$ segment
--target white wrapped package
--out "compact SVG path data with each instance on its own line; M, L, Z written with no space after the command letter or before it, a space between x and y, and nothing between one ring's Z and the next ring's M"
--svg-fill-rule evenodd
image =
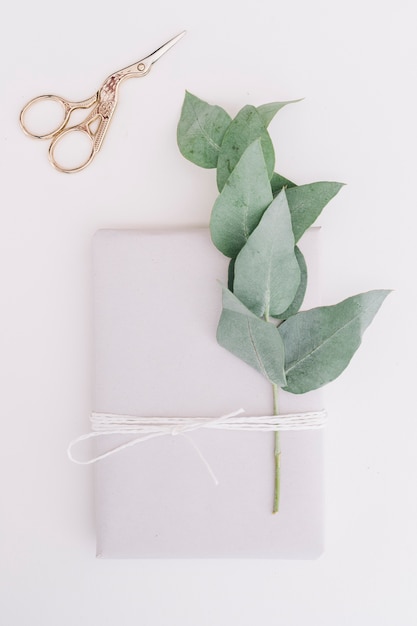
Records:
M279 514L272 514L274 486L274 434L270 432L252 432L199 429L186 436L162 436L125 449L95 464L97 556L109 558L316 558L323 551L323 430L312 430L281 433L281 493ZM218 417L243 407L247 415L270 415L273 407L272 386L260 374L218 345L215 333L222 307L220 282L226 283L228 261L212 244L207 228L178 230L101 230L94 236L94 371L93 410L97 412L150 417ZM299 243L309 266L309 283L303 309L319 305L318 266L318 229L312 227ZM280 392L279 407L282 413L319 410L323 408L321 392L313 392L298 396ZM96 440L95 453L100 454L128 440L127 436L107 435ZM204 457L218 481L217 486L200 455Z

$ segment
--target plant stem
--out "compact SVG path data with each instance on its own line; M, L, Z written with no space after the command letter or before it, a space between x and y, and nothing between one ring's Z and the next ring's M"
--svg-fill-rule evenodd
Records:
M275 470L274 491L274 495L273 514L278 513L279 509L280 493L280 459L281 455L280 440L280 432L275 430L275 444L274 448ZM275 384L273 384L273 414L278 416L278 386Z
M275 430L274 437L274 489L273 512L275 514L279 512L280 492L280 459L281 455L280 438L280 432ZM279 412L278 403L278 385L272 382L273 396L273 415L277 416ZM270 322L269 315L269 310L265 310L265 321Z

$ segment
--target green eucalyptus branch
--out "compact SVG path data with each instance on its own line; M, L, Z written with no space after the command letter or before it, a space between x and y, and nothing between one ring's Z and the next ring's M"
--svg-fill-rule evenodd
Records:
M375 290L353 296L335 305L300 311L306 289L308 272L304 257L296 244L344 184L336 182L315 182L299 186L274 171L275 165L274 147L267 129L275 114L290 102L275 102L256 107L246 104L233 119L223 108L209 104L186 91L177 132L178 146L184 157L203 168L216 168L216 178L219 194L214 204L210 220L210 230L213 243L230 261L227 288L223 286L223 307L217 330L217 342L272 382L274 414L278 414L278 389L298 394L319 388L336 378L346 368L361 342L363 332L369 326L389 291ZM278 512L280 488L280 438L278 430L275 434L275 486L273 511Z

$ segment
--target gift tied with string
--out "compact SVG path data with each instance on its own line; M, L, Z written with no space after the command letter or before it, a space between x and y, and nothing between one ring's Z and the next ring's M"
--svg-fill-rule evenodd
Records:
M325 410L279 415L279 389L294 394L303 394L326 385L341 374L360 345L363 333L372 321L390 290L378 289L348 297L339 303L302 310L308 275L306 263L298 243L328 203L341 190L342 183L322 181L298 185L275 171L275 154L268 127L276 113L290 102L275 102L256 107L248 104L232 119L223 108L209 104L186 91L177 131L178 146L183 156L201 167L215 169L219 194L212 209L210 221L211 240L219 252L230 259L228 276L219 287L223 304L217 330L218 343L257 371L270 382L273 405L273 416L252 417L239 410L226 415L191 419L92 414L92 433L78 439L96 437L115 433L133 435L130 441L85 462L93 462L145 440L166 435L189 435L192 431L204 428L273 431L275 440L274 455L275 477L272 512L279 511L281 451L279 431L323 428L326 416ZM209 462L197 447L197 452L216 482Z

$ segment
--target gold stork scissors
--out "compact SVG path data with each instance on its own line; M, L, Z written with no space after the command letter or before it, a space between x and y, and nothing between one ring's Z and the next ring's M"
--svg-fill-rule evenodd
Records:
M105 135L107 131L117 104L119 85L124 79L134 77L142 77L148 74L154 63L184 36L186 31L183 31L149 55L137 62L110 75L96 94L86 100L78 102L71 102L59 96L51 95L42 95L33 99L25 105L20 114L20 124L23 130L28 136L39 139L52 139L49 149L49 159L51 163L58 171L68 173L77 172L85 168L93 159L100 149ZM45 134L37 134L29 129L25 123L25 115L32 106L42 101L56 101L63 107L64 118L57 128ZM75 167L67 168L58 163L54 155L56 146L64 137L73 132L80 132L86 135L92 144L91 151L85 162ZM76 109L88 109L93 107L91 111L81 123L72 126L68 126L71 115Z

